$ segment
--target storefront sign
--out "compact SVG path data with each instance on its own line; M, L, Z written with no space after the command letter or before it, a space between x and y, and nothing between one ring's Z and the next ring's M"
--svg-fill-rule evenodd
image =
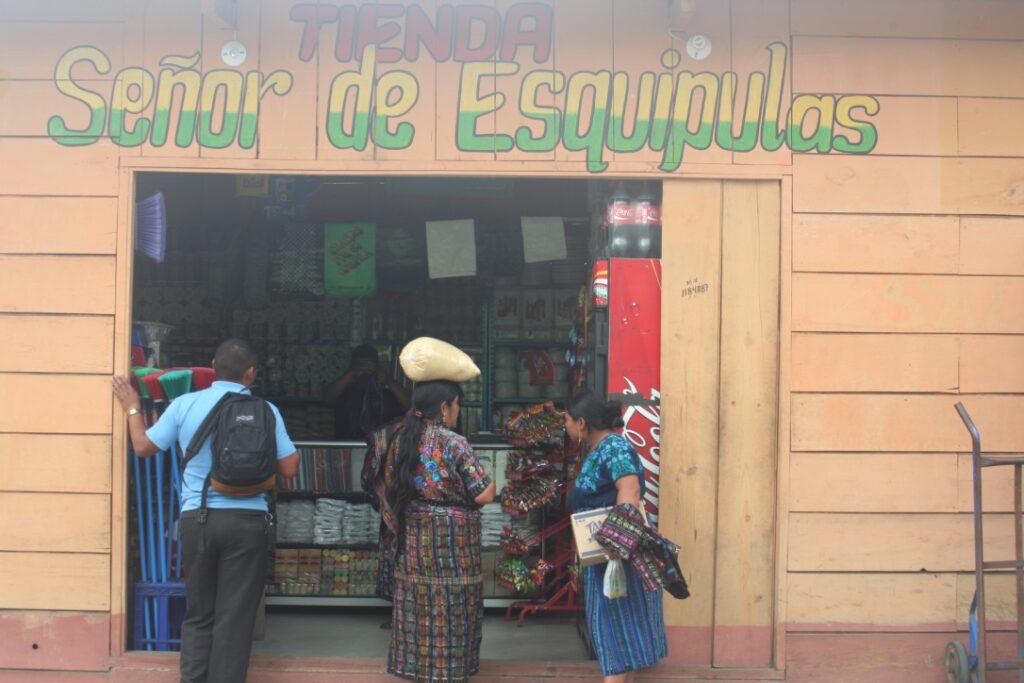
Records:
M867 154L877 145L877 131L871 119L879 110L878 100L868 95L799 94L786 106L784 91L788 57L787 44L775 41L764 48L764 70L741 76L732 72L678 70L684 58L677 49L665 49L658 62L642 72L613 71L598 64L594 71L562 71L550 65L555 51L554 7L546 2L522 2L501 12L491 4L440 4L432 17L416 3L340 4L304 2L291 6L288 19L301 27L297 58L307 62L319 59L320 68L335 72L320 99L327 142L337 149L408 149L424 126L453 127L458 151L487 153L575 151L584 154L588 171L598 173L609 167L607 157L649 150L660 154L662 172L677 171L689 150L721 149L739 153L787 147L796 152ZM252 148L256 142L261 105L269 98L309 96L293 91L294 77L287 69L199 69L200 54L165 56L156 73L134 65L119 70L108 92L98 89L97 76L109 74L113 65L105 52L94 45L70 48L55 65L55 87L70 100L67 111L55 113L48 121L48 134L61 145L91 145L105 135L121 146ZM436 120L434 110L418 112L421 91L450 88L456 105L455 121ZM400 65L425 61L459 64L458 83L427 82ZM485 119L493 125L498 111L515 111L515 122L506 129L483 132ZM64 116L83 104L91 114L85 127L73 128ZM263 54L259 63L273 65L273 55ZM505 84L515 84L515 89L505 95Z

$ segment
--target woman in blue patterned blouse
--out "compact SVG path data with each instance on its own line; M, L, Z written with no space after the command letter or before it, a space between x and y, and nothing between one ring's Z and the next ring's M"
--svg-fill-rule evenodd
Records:
M620 683L634 680L636 671L652 666L668 654L663 618L661 590L648 591L635 571L625 564L628 589L626 597L610 600L603 595L603 578L607 565L603 563L583 568L583 581L587 619L593 647L599 659L605 683ZM568 403L565 420L568 436L586 447L587 453L570 494L570 502L575 512L626 503L641 509L645 486L641 462L634 448L618 431L623 426L620 403L607 401L590 391L575 395Z

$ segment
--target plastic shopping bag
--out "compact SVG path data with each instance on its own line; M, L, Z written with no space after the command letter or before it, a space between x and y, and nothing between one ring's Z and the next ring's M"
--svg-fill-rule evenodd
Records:
M604 596L609 599L617 599L627 596L627 582L624 568L620 559L612 559L607 564L604 575L603 590Z

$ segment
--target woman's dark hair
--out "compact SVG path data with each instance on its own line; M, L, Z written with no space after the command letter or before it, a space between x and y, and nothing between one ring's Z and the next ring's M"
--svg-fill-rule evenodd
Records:
M398 519L402 520L406 509L416 496L416 470L420 462L419 451L422 434L427 422L440 419L442 405L449 404L457 398L461 401L462 390L458 383L446 380L438 380L416 384L412 397L410 409L404 418L397 439L395 485L386 492L387 499Z
M622 418L622 405L617 401L609 401L588 389L573 396L569 401L566 408L569 415L574 419L584 419L591 430L610 430L624 427L624 422Z

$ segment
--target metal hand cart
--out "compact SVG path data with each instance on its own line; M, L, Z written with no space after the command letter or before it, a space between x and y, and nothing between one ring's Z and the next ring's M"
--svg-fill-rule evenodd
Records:
M979 432L963 405L959 401L955 407L972 438L973 502L976 592L970 608L968 624L968 649L959 641L952 641L947 644L945 660L948 683L986 683L986 672L1018 670L1019 682L1024 683L1024 561L1024 528L1022 524L1022 471L1024 456L986 456L981 453ZM982 472L984 468L1009 465L1014 466L1014 504L1015 560L986 561L984 559L982 489ZM1016 579L1017 659L1006 661L988 661L986 647L985 572L990 570L1014 570Z

